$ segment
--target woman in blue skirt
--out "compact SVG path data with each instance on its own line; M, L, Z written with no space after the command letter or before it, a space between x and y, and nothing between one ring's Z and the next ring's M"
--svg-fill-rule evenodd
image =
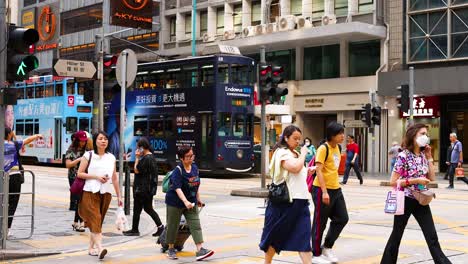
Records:
M273 203L269 201L266 209L263 232L259 246L265 253L265 264L271 264L274 254L283 251L298 251L303 264L310 264L312 260L311 247L311 221L309 207L310 194L308 190L306 181L308 170L304 165L305 159L308 152L307 146L303 146L300 153L294 150L299 146L302 136L301 130L293 124L284 129L280 143L281 147L277 149L273 155L270 165L270 174L275 184L279 184L285 181L289 192L290 199L290 203Z

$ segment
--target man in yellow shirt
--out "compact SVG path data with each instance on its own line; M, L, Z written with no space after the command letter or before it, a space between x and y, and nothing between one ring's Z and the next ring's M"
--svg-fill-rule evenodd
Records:
M345 137L343 125L333 122L328 125L326 134L327 136L327 142L318 148L316 157L317 171L317 175L313 183L312 196L315 207L312 231L312 249L314 257L312 262L322 264L338 262L338 258L333 254L331 249L348 221L348 215L345 201L340 187L339 180L338 171L341 159L339 144L343 143ZM328 232L322 246L322 237L329 218L332 219Z

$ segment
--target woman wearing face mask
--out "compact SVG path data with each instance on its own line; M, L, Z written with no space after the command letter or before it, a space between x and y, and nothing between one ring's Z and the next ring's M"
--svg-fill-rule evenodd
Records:
M315 146L311 143L311 139L307 137L304 141L304 147L305 145L308 149L308 150L307 154L305 158L305 161L306 167L312 159L316 154L316 150Z
M423 124L417 124L407 128L404 143L404 149L397 157L390 181L392 186L397 186L398 181L405 192L405 213L402 215L395 215L394 218L393 230L389 239L382 257L381 264L392 264L397 263L398 253L401 240L406 226L410 216L414 216L422 230L434 262L440 264L452 263L444 254L440 246L430 207L429 205L423 206L414 198L412 191L417 189L426 190L429 182L435 180L435 173L432 155L427 134L427 127Z

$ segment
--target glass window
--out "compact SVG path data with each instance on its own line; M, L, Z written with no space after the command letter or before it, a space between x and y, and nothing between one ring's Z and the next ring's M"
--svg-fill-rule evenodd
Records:
M54 89L53 85L47 85L45 90L44 93L44 97L50 97L54 96Z
M365 13L372 12L374 9L374 1L372 0L359 0L359 13Z
M56 96L62 96L63 94L63 85L60 83L55 83L54 86L55 86L55 90Z
M60 14L61 24L60 28L61 32L61 35L64 35L82 31L85 30L102 27L102 16L103 18L102 9L102 3L97 5L88 6L70 11L64 12Z
M200 14L200 34L202 37L204 33L207 33L207 29L208 19L207 11L201 11Z
M451 34L452 42L452 53L454 58L468 57L468 45L467 41L468 37L468 9L464 8L465 9L456 9L452 10L452 36Z
M218 64L218 83L229 83L229 65L227 64Z
M246 123L247 116L243 114L233 114L233 136L240 138L246 136L247 128L247 121Z
M251 79L252 73L252 69L253 68L248 65L232 64L231 67L231 82L234 84L245 85L249 85L252 83Z
M200 81L201 87L209 87L213 86L215 82L214 77L214 69L213 65L203 65L201 66L201 70Z
M447 0L410 0L410 4L409 5L410 7L410 11L422 10L426 9L437 8L447 6Z
M292 50L283 50L271 52L266 53L266 61L271 62L274 64L279 65L284 67L285 71L283 74L284 79L287 80L294 80L295 78L295 68L296 56L295 49L290 49Z
M277 19L281 14L280 13L280 5L279 0L273 0L271 1L270 10L270 23L275 23Z
M242 6L240 3L239 5L235 5L234 8L233 20L234 30L236 32L242 32Z
M256 2L252 2L251 17L251 25L253 26L260 25L261 23L261 2L259 1L254 1Z
M22 6L26 7L30 5L36 4L36 0L24 0L24 5Z
M89 122L89 118L80 118L79 121L79 130L88 131L90 131Z
M198 87L198 65L196 64L192 65L185 65L183 68L184 79L184 83L183 88L194 88Z
M170 42L175 42L176 40L176 17L171 17L170 20Z
M348 10L348 0L335 0L335 12L336 16L347 16Z
M216 19L217 32L216 30L217 35L223 35L224 33L224 8L218 8L217 11L217 21Z
M291 14L297 16L303 15L302 14L302 0L291 0Z
M68 83L67 81L67 94L69 95L73 95L74 93L74 87L75 87L74 83Z
M380 41L375 41L365 42L349 43L349 76L364 76L375 75L375 73L380 66Z
M313 19L320 19L324 14L324 0L314 0L316 1L312 1L312 15Z
M29 136L34 135L34 123L32 122L27 122L25 125L25 131L24 136Z
M15 131L16 135L24 135L24 120L20 119L16 121L15 127Z
M218 116L217 124L218 130L218 136L221 137L230 136L231 130L231 114L229 113L219 113Z
M336 45L322 46L307 48L304 49L304 80L322 79L333 78L338 78L340 74L340 45L338 44Z
M192 28L192 19L190 14L185 16L185 36L188 40L189 39L191 38Z
M134 122L134 136L146 136L148 131L148 121L147 117L143 116L136 116Z
M29 99L34 98L34 87L27 87L27 95L26 99L27 98Z
M34 134L39 134L40 132L39 123L39 119L35 119L34 122Z
M44 96L44 86L40 85L39 85L35 87L35 98L43 98Z
M78 121L76 117L67 117L66 120L66 133L68 133L68 134L76 132L78 127L77 121Z
M182 72L180 67L178 68L173 68L169 69L166 71L167 75L166 89L178 88L182 88L183 73Z

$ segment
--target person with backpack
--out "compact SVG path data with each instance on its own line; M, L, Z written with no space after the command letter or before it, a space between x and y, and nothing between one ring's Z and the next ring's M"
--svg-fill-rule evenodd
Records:
M181 218L184 215L197 248L196 257L197 262L203 260L213 255L214 251L203 247L204 241L200 221L198 208L203 206L199 192L200 180L198 167L193 163L195 156L191 147L185 145L179 147L177 153L180 163L172 172L170 176L170 187L166 194L165 201L167 208L167 219L166 242L169 246L167 256L170 259L178 259L174 245L175 244Z
M355 141L355 139L353 135L348 135L347 139L348 143L346 147L346 156L347 154L345 170L343 180L341 184L345 185L347 182L351 168L353 168L355 172L357 177L359 180L361 186L363 183L363 178L360 171L359 164L359 146Z
M316 158L316 171L317 175L314 180L312 190L312 197L314 204L314 214L312 232L312 250L314 258L314 263L333 263L338 262L338 258L332 253L332 247L349 220L348 214L344 197L340 187L338 171L341 159L341 154L339 146L344 140L344 126L338 123L333 122L328 125L326 130L327 142L318 148ZM322 246L322 237L327 224L328 219L332 220L328 232Z
M43 138L42 134L38 134L28 137L23 140L12 140L16 137L14 132L11 128L7 127L5 128L4 147L4 172L9 174L9 193L21 193L21 186L24 182L24 175L22 171L23 170L20 159L20 152L23 146L30 144L32 142ZM10 194L8 198L8 229L10 229L12 225L13 221L13 217L16 211L20 198L20 194Z
M164 226L161 221L159 216L153 208L153 196L156 195L158 180L158 169L156 160L150 149L150 142L145 138L140 138L137 144L136 157L134 166L135 176L133 187L134 205L132 229L127 231L122 231L125 236L140 236L139 227L140 215L143 209L153 220L157 226L157 230L152 236L160 236L164 229Z

